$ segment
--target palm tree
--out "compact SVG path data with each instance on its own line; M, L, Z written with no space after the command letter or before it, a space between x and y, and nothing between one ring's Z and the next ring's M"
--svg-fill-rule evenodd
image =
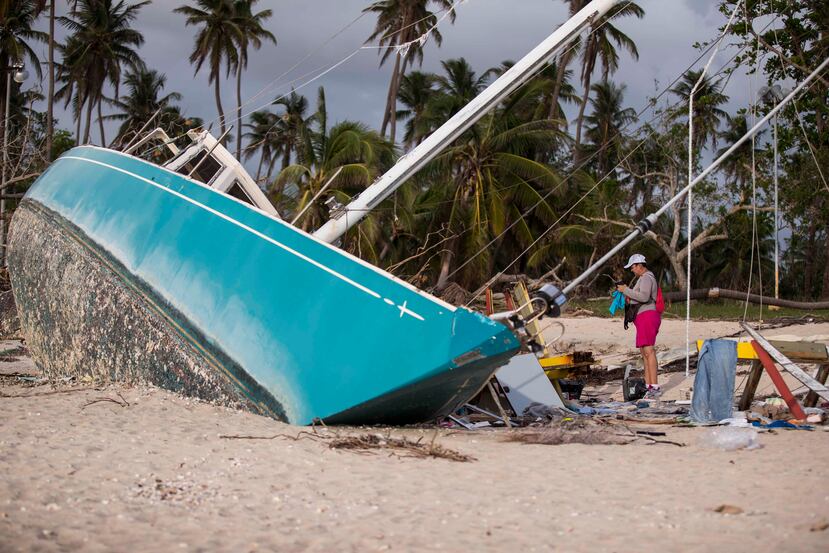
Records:
M219 119L221 135L225 135L226 127L225 116L221 101L220 80L222 64L226 63L226 75L229 76L231 69L239 66L239 53L236 46L244 40L245 34L239 26L235 16L233 0L195 0L196 7L186 5L178 7L173 11L187 16L186 24L200 27L196 35L194 48L189 58L190 62L196 64L195 73L199 72L205 62L209 64L209 83L214 84L214 93Z
M437 76L435 80L436 88L436 93L431 96L421 117L422 121L419 134L423 136L427 134L444 123L474 98L485 88L490 77L497 70L491 69L478 76L469 63L463 58L443 60L441 64L445 74Z
M559 98L567 79L568 81L572 73L568 67L573 58L578 54L580 45L580 34L564 47L565 48L558 57L556 64L557 70L556 77L553 88L550 95L549 103L548 118L557 120L558 116L556 112L559 102ZM588 0L562 0L568 4L570 18L579 11L587 4Z
M728 117L727 113L719 107L728 102L728 97L722 91L722 82L713 80L712 76L705 76L702 80L694 93L693 119L694 135L693 147L696 154L709 142L716 148L719 128L722 121ZM675 113L675 118L680 119L687 117L690 95L701 75L701 70L687 72L682 79L670 92L680 98L681 102Z
M504 262L528 246L535 239L537 222L546 227L554 218L554 212L548 201L542 201L529 217L522 214L542 199L543 194L557 186L561 181L557 172L550 165L533 160L535 151L558 139L560 134L551 120L521 122L503 110L486 115L462 138L436 158L431 167L430 180L439 185L428 194L433 198L429 213L434 229L438 223L445 223L450 239L441 258L436 287L440 291L448 284L455 260L473 260L460 271L457 281L466 287L478 286L493 270L497 261ZM494 237L500 237L490 248L483 249ZM502 234L512 223L517 223L506 234Z
M527 120L520 114L525 104L519 95L483 118L441 154L419 174L419 178L430 186L422 194L422 199L414 202L413 209L424 237L439 230L447 239L436 272L438 290L442 290L448 283L457 260L467 260L512 223L516 223L512 230L462 269L457 280L464 285L478 285L492 270L499 255L506 258L529 245L535 237L534 224L552 220L551 206L543 201L530 217L523 217L522 212L538 201L543 193L559 183L559 177L555 170L548 165L535 159L537 152L560 140L562 134L551 120ZM428 102L423 117L423 128L433 128L452 116L483 89L491 75L499 70L490 70L479 76L463 58L443 61L444 74L436 78L436 91ZM531 92L531 87L522 87L522 95Z
M585 134L591 145L587 153L597 152L595 164L598 171L598 176L602 177L616 165L619 158L619 151L624 141L623 128L636 120L636 113L633 108L622 108L625 85L616 86L613 82L603 81L592 85L594 96L590 99L592 112L584 118L587 125Z
M86 106L86 123L83 139L84 144L89 141L92 110L97 107L102 145L105 141L101 103L104 98L104 86L108 81L115 90L115 98L119 95L122 67L126 66L134 70L143 67L143 62L135 49L144 43L143 34L130 26L141 8L151 2L147 0L129 5L123 0L79 0L77 9L68 16L59 18L61 22L71 33L64 47L63 71L67 84L63 92L68 101L75 87L78 113Z
M722 163L721 169L728 180L733 181L735 191L744 191L752 179L752 141L748 140L739 147ZM749 126L745 111L732 117L726 114L727 127L722 133L718 133L719 138L728 146L716 152L718 157L724 154L728 147L735 143L747 133ZM761 148L754 148L754 159L759 162L762 158ZM755 136L755 142L764 133L760 132Z
M407 66L422 64L423 56L422 44L415 40L431 30L430 36L438 46L442 43L442 36L435 26L438 18L429 9L429 3L435 3L439 9L448 10L452 8L452 0L378 0L362 11L376 13L378 19L374 30L366 42L378 40L380 46L385 46L381 51L381 67L394 52L395 62L390 81L380 134L385 137L387 128L390 124L390 138L394 143L396 130L396 101L401 80L405 74ZM404 52L394 47L410 43ZM452 23L455 19L455 13L453 9L448 16Z
M413 71L402 78L398 92L398 100L405 108L397 111L396 118L406 120L406 128L404 136L404 143L407 148L420 143L425 137L421 127L423 123L423 115L427 108L428 103L436 91L434 87L437 79L436 75L419 71Z
M34 41L45 42L48 35L32 28L44 7L41 0L7 0L0 3L0 66L7 67L16 62L21 62L28 57L30 67L41 77L41 70L39 58L29 43ZM0 113L5 113L5 94L0 94ZM0 129L0 141L2 138L2 129Z
M277 42L275 36L269 31L262 27L262 23L272 16L272 10L268 9L253 14L253 7L260 0L234 0L234 18L240 31L238 39L238 61L236 65L237 119L237 159L241 159L242 128L241 117L242 102L241 97L241 76L248 63L248 47L252 45L255 50L261 48L263 40L271 41L275 46Z
M335 173L340 172L328 190L342 202L346 202L373 182L380 172L392 165L394 158L394 146L362 123L345 120L328 130L324 91L321 87L317 111L313 117L313 128L309 128L300 161L287 167L281 171L270 191L271 196L277 203L284 203L283 191L289 186L289 192L296 192L291 202L296 213L305 208L314 197ZM316 201L297 223L304 230L316 228L327 220L327 213L321 201Z
M109 100L110 104L121 111L105 116L104 119L122 121L121 126L113 143L124 143L132 139L131 135L135 133L160 109L162 109L157 118L161 127L169 127L177 122L180 117L179 109L171 103L181 99L181 95L177 92L171 92L165 95L163 90L166 84L166 76L154 70L149 70L142 68L138 68L127 73L123 83L127 89L127 94L121 98Z
M277 156L281 150L282 145L278 140L278 128L280 121L277 115L269 111L255 111L250 116L250 123L245 125L250 131L244 134L244 138L249 142L245 150L245 160L249 159L258 153L260 157L255 178L258 183L262 175L263 166L267 165L269 174Z
M644 17L644 10L632 1L614 7L603 17L592 24L590 33L586 40L582 52L582 67L581 78L583 89L583 94L577 121L575 144L576 159L580 158L579 149L585 109L588 102L591 81L597 62L601 62L602 70L602 80L607 81L610 75L618 69L619 55L613 44L628 51L634 59L638 60L638 50L632 39L611 23L614 19L627 16Z
M308 101L304 96L292 91L290 95L278 98L272 103L284 108L279 116L278 137L282 153L282 170L290 165L292 153L300 157L305 153L305 144L308 134L309 126L313 119L325 116L325 110L318 107L317 112L309 118L306 114L308 107ZM320 103L325 103L323 98Z

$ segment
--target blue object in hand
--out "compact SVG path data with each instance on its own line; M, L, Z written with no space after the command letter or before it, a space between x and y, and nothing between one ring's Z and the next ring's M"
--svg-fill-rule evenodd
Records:
M609 308L610 315L615 315L615 312L620 309L624 312L625 304L625 296L618 290L612 293L612 302Z

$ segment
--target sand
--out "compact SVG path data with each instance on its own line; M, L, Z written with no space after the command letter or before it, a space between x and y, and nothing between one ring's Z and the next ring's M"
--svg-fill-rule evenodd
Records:
M504 441L504 430L468 432L444 429L319 429L317 439L306 439L311 429L286 425L258 416L179 397L159 389L115 386L95 390L85 383L55 388L14 377L0 378L0 551L464 551L823 551L829 542L829 489L824 471L829 449L829 431L781 431L759 435L762 449L727 451L706 448L699 442L709 430L651 426L668 434L667 439L686 444L579 445L527 445ZM367 433L424 439L475 457L471 462L406 457L383 450L374 454L330 449L323 436ZM0 374L38 374L30 361L24 357L0 362ZM599 339L607 330L592 322L591 338ZM819 334L822 329L791 327L783 330ZM257 440L222 438L242 435L274 438ZM724 504L734 515L715 511Z

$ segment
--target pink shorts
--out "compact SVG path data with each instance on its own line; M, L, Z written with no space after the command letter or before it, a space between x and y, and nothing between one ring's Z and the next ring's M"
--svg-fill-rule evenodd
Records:
M649 310L641 313L637 315L634 321L636 328L636 347L654 346L655 342L661 323L661 316L656 310Z

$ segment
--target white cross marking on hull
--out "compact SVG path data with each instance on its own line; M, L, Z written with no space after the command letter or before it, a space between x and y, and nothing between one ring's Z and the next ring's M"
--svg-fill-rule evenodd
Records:
M407 301L404 301L402 305L397 306L400 311L400 318L402 318L404 314L409 315L421 321L426 320L418 314L407 308Z

